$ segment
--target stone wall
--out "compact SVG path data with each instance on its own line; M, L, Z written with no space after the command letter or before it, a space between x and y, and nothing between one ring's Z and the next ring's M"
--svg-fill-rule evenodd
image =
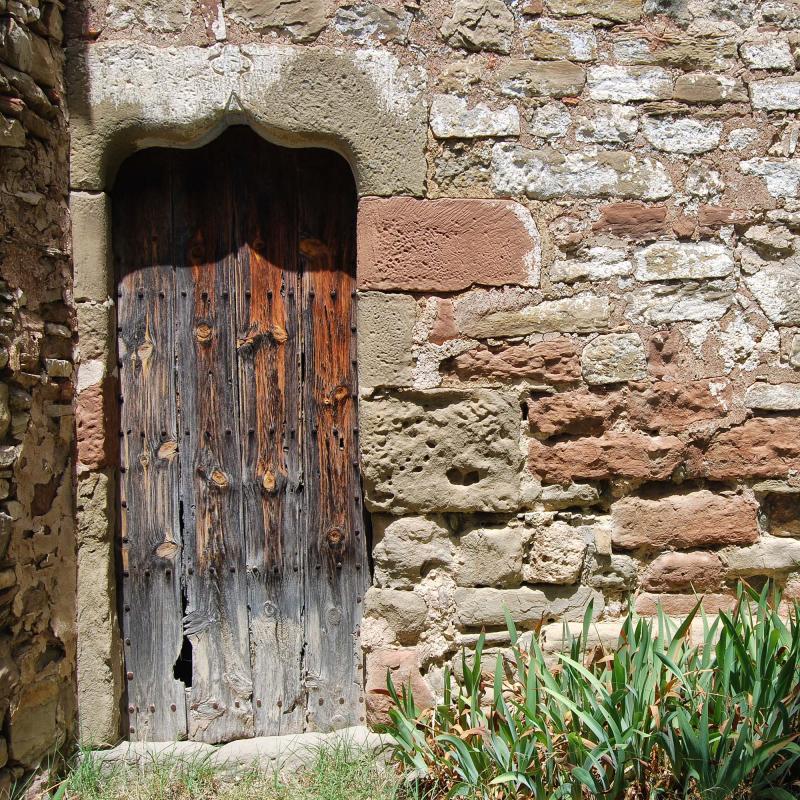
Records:
M632 600L638 612L652 613L658 601L676 616L689 611L699 590L709 611L731 606L735 580L774 577L794 596L800 595L800 82L800 4L791 0L509 0L463 0L397 3L258 0L83 0L70 19L80 120L73 128L73 188L102 193L113 176L113 158L151 141L190 141L193 119L209 131L229 108L233 122L262 120L298 136L311 133L303 113L336 116L317 87L345 62L377 85L386 116L375 124L369 103L348 122L359 135L337 127L330 141L350 157L359 178L359 359L363 478L374 530L374 586L366 596L362 637L370 687L382 685L387 667L410 679L423 699L440 689L443 668L485 628L492 646L504 645L503 607L526 629L545 622L552 641L563 622L580 619L590 601L606 633ZM404 174L404 191L367 172L392 153L385 174ZM411 175L423 148L427 174L422 189ZM311 101L266 113L287 93ZM381 695L368 695L375 720L383 711ZM428 126L417 126L421 96Z
M67 212L68 158L67 128L63 101L61 3L41 0L4 0L0 4L0 796L25 773L45 762L68 737L74 716L75 608L73 495L71 470L73 345Z

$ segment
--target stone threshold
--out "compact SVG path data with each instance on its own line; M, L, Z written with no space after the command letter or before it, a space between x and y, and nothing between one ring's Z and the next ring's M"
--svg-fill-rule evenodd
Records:
M152 764L179 763L200 764L216 768L223 772L235 772L247 769L257 769L267 771L288 771L312 765L320 750L341 746L357 751L378 753L391 739L373 732L365 726L354 726L328 733L313 732L236 740L222 745L214 745L200 742L184 741L157 742L127 741L107 750L89 750L85 757L92 757L104 772L124 765L142 768Z

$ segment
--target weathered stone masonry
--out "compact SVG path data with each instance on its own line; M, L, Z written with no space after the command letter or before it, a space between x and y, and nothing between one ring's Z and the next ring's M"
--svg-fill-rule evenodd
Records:
M492 647L504 647L503 607L528 629L544 621L548 647L558 647L562 621L578 620L592 600L600 639L610 636L630 597L640 612L685 613L700 590L710 611L730 606L734 580L774 577L795 597L800 591L800 80L800 6L790 0L702 2L558 0L377 3L345 2L85 0L73 8L67 29L77 366L78 704L83 738L107 742L119 736L122 677L114 595L115 378L113 278L108 261L109 190L120 161L142 146L202 144L230 123L246 123L279 144L330 146L349 158L359 186L359 351L362 474L374 529L374 586L366 597L362 636L369 687L383 684L386 667L411 680L422 700L439 690L444 666L485 627ZM64 481L71 422L53 415L71 399L69 289L62 218L64 137L57 91L20 62L5 79L26 104L6 127L3 171L6 227L3 273L9 285L9 446L21 446L9 483L11 543L0 574L11 564L15 585L8 629L15 642L9 676L33 663L43 694L30 702L52 723L48 744L69 730L72 658L69 481ZM39 753L14 751L17 687L4 724L14 765L27 766ZM26 446L54 476L19 481ZM31 396L27 434L16 440L14 417L29 411L14 405L16 387ZM59 38L38 19L26 21L37 36ZM51 134L47 156L32 111ZM383 711L381 695L367 695L375 719ZM9 1L5 18L27 23ZM36 543L53 537L44 561Z
M0 2L0 795L71 736L75 714L75 616L74 509L71 450L73 441L73 313L71 308L67 197L68 136L63 96L61 2Z

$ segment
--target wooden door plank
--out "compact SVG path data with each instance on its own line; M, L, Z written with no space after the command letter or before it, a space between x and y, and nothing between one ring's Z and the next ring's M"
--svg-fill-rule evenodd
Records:
M169 158L162 152L140 154L121 170L113 198L114 210L113 246L118 273L118 340L121 396L125 399L120 410L121 448L120 484L123 617L129 720L130 739L171 740L185 737L187 728L184 684L173 676L182 643L180 568L181 535L179 521L175 391L173 361L174 270L172 262Z
M236 285L238 373L241 428L243 517L246 546L255 727L256 735L273 735L302 732L305 718L305 694L301 665L304 640L302 562L299 534L302 498L299 365L298 288L294 152L268 144L247 128L229 132L237 154L233 167L237 214L236 243L238 252Z
M224 138L200 150L176 153L173 186L177 270L176 335L181 443L181 496L185 542L185 567L188 604L184 623L192 648L193 677L188 715L190 739L216 743L253 735L252 680L248 631L246 561L241 514L241 472L234 307L233 192Z
M308 693L307 726L313 730L325 730L363 723L363 667L359 638L363 596L370 582L359 473L357 430L357 385L355 355L355 188L351 172L343 159L335 158L329 151L307 150L299 160L298 178L300 253L302 265L302 321L305 364L303 393L304 411L304 470L306 477L307 526L304 533L307 563L305 668Z

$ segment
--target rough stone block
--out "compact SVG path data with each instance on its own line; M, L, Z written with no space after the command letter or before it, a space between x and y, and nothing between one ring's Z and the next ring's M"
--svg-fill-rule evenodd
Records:
M144 29L161 33L180 31L186 27L190 20L192 5L190 0L111 0L107 5L105 18L108 25L114 30L137 29Z
M485 50L506 54L510 51L511 39L514 29L514 18L512 13L502 0L456 0L452 7L452 15L444 21L439 32L448 44L471 51L480 51Z
M540 239L534 222L528 210L513 201L444 199L438 200L421 200L405 197L387 199L365 198L360 202L358 222L358 280L361 288L389 290L446 292L464 289L473 284L500 285L508 283L537 285L540 254Z
M745 545L754 542L758 537L756 518L757 507L741 495L723 496L704 490L682 495L674 495L661 499L650 499L632 496L620 499L611 506L612 544L621 549L655 548L660 549L670 547L678 549L702 548L735 544Z
M410 385L413 363L412 353L414 325L416 321L417 304L413 297L406 295L375 292L360 292L358 298L358 366L360 387L395 386Z
M665 206L649 206L636 202L623 202L605 205L600 210L600 218L593 226L593 230L600 231L607 231L618 236L628 237L634 239L654 239L667 232L666 211Z
M386 689L387 685L387 673L391 675L393 683L398 692L405 686L411 689L416 706L421 709L431 708L435 701L432 691L422 676L416 650L412 648L395 650L383 650L367 653L366 661L365 704L368 724L372 727L389 722L388 712L392 705Z
M713 480L737 480L745 478L772 478L785 477L791 472L800 469L800 419L793 417L752 418L741 425L715 435L692 472Z
M407 44L408 32L414 17L410 12L382 4L370 2L356 2L343 5L338 8L334 20L334 25L339 32L358 41L368 41L372 38L382 42L388 41Z
M600 246L590 248L582 258L558 260L551 266L548 273L551 282L572 283L583 280L600 281L631 274L633 268L631 261L626 258L626 250Z
M649 565L642 578L642 588L652 592L691 592L714 591L719 589L723 581L722 563L717 553L701 552L692 552L684 553L675 552L662 554Z
M547 17L540 17L535 28L526 31L523 46L525 53L537 59L555 60L566 59L580 62L595 60L597 52L597 38L592 26L582 21L564 21Z
M693 72L678 76L675 83L674 94L675 99L684 102L697 103L748 102L749 98L745 86L740 79L727 76L703 72Z
M523 569L523 578L525 583L538 584L575 584L579 582L587 549L587 541L592 538L591 526L574 526L564 521L556 520L549 524L535 524L534 515L527 515L529 522L533 529L529 537Z
M401 518L377 515L372 515L373 529L373 557L375 565L375 580L379 586L404 587L411 588L433 568L450 568L455 558L455 547L443 517L412 517Z
M587 79L589 97L593 100L621 103L670 99L673 93L673 81L669 71L660 67L622 66L601 65L589 69Z
M638 428L654 432L669 433L682 433L694 425L701 425L711 420L721 420L727 412L728 392L715 383L706 380L694 381L676 381L668 380L655 382L642 390L631 391L627 403L627 412L630 423Z
M733 60L736 56L736 44L733 38L707 31L695 33L685 29L679 31L665 29L656 41L650 36L638 35L634 32L617 37L613 42L612 51L615 60L622 64L656 64L664 67L724 69L733 65Z
M502 587L517 586L522 582L523 564L523 548L526 532L521 524L513 523L506 525L491 526L478 524L469 526L458 540L458 557L453 569L453 577L458 585L468 587L483 586Z
M599 107L594 110L593 116L589 117L584 116L578 118L576 126L576 140L583 142L620 144L632 141L635 137L639 127L638 115L635 108L619 104L609 104L605 107Z
M745 406L754 409L772 411L789 411L800 410L800 384L771 384L760 382L747 387L745 394Z
M78 344L82 363L93 360L99 360L106 364L110 354L114 351L112 335L114 312L113 303L109 300L104 303L90 302L76 303Z
M242 46L229 44L206 47L185 46L163 47L130 41L106 41L71 53L67 61L71 135L71 185L78 190L104 190L120 160L151 138L172 146L191 146L223 124L233 98L254 127L272 132L290 145L335 146L350 157L360 195L423 194L427 166L424 153L427 110L423 97L424 71L417 67L404 67L389 49L375 48L346 52L329 48L302 48L254 42Z
M487 104L480 103L470 108L466 99L455 95L440 94L433 97L430 112L430 126L434 136L440 139L448 139L452 138L463 139L487 137L501 137L518 136L520 132L519 115L514 105L492 110Z
M735 548L726 548L719 553L725 567L725 576L731 578L754 576L774 576L794 571L800 568L800 541L789 538L782 538L765 535L749 547Z
M577 96L582 92L586 79L585 70L578 65L565 61L537 61L525 59L512 59L498 68L496 75L496 80L502 94L517 98L547 96L556 97Z
M659 608L669 617L680 619L685 617L694 610L699 600L701 609L708 615L718 614L722 611L731 612L736 602L735 596L730 594L705 594L698 598L693 594L686 595L665 593L659 594L643 593L637 596L634 606L635 613L644 617L654 617L659 615Z
M459 588L455 590L456 620L459 625L468 628L504 626L506 608L517 625L530 625L553 619L575 620L581 618L589 602L595 595L586 586L575 589L551 589L543 590L523 587L518 589L507 590L488 588ZM594 611L598 614L603 610L596 601Z
M410 644L417 640L420 633L424 630L428 612L427 606L424 599L413 591L404 591L392 589L370 587L365 594L364 601L364 610L365 616L375 618L384 622L391 628L397 640L402 644Z
M700 242L694 243L665 241L655 243L636 252L635 257L636 269L635 276L639 281L691 280L726 277L732 274L734 267L732 255L725 246L709 242Z
M800 79L796 76L789 77L769 78L763 80L751 81L750 86L751 100L753 107L758 109L792 111L800 110Z
M529 345L516 345L500 349L483 346L462 353L443 365L443 369L463 380L489 380L507 382L520 380L540 384L562 385L575 383L581 378L580 366L574 342L566 338L560 338Z
M617 151L601 151L596 154L579 152L561 153L550 150L534 150L517 144L501 143L494 146L492 152L492 180L495 191L501 194L524 195L532 199L543 200L565 197L628 197L647 200L664 199L672 194L673 186L665 168L660 162L647 158L638 158L628 153Z
M114 428L114 423L117 405L114 390L117 382L112 378L108 378L101 383L90 386L77 396L75 413L78 460L89 469L101 469L114 462L117 440Z
M569 332L584 333L602 330L608 327L610 314L610 305L607 298L585 293L559 300L539 301L537 295L521 290L510 289L498 291L479 291L471 292L455 300L454 309L458 329L463 335L474 338L521 336L537 333Z
M565 16L578 16L587 15L615 22L634 22L642 16L642 0L547 0L547 5L550 11L554 14Z
M755 175L764 179L768 193L774 197L781 198L796 198L800 196L800 162L796 159L764 158L755 158L739 162L739 168L744 175Z
M800 259L788 259L782 263L765 265L756 273L745 278L746 284L771 322L781 325L790 326L800 325Z
M423 392L400 392L394 396L361 399L360 408L363 474L367 503L371 510L389 510L394 514L413 512L488 511L515 511L519 495L521 458L518 445L519 413L516 403L495 392L483 388L470 391L434 390Z
M101 303L109 297L112 270L109 257L109 248L111 243L110 228L110 203L107 193L71 192L70 197L70 211L73 233L74 296L77 302L86 300Z
M743 61L752 69L766 69L793 70L795 66L791 48L787 39L772 38L759 41L744 42L740 47L739 51Z
M582 374L585 381L591 385L644 380L647 376L647 362L644 348L639 334L631 333L629 334L609 334L598 336L585 345L581 355Z
M530 431L541 439L556 435L589 436L599 435L609 428L613 420L623 408L619 396L614 393L598 393L583 389L575 391L564 392L549 396L528 399L528 418Z
M680 440L672 436L648 436L638 433L608 432L599 437L585 437L549 445L532 438L529 443L528 464L530 471L550 483L568 483L572 481L627 478L642 480L667 480L684 459L684 447Z
M226 0L225 12L231 19L259 30L274 28L284 29L294 41L301 42L313 41L325 27L329 10L328 5L324 0L263 0Z
M735 281L728 279L702 283L696 282L661 284L653 284L636 289L628 295L629 304L625 316L634 321L642 321L654 327L681 321L704 322L721 318L733 304L736 285Z
M800 495L800 489L794 486L795 492L776 493L768 495L764 502L763 507L768 519L768 531L775 536L791 536L800 537Z
M59 723L57 718L59 699L58 681L55 675L50 678L24 686L17 702L11 709L7 723L8 739L8 750L10 759L28 769L36 768L54 744L63 739L58 730Z
M645 117L642 123L642 130L645 137L650 144L657 149L665 152L683 154L697 154L707 152L719 146L723 126L721 122L708 122L689 118Z

